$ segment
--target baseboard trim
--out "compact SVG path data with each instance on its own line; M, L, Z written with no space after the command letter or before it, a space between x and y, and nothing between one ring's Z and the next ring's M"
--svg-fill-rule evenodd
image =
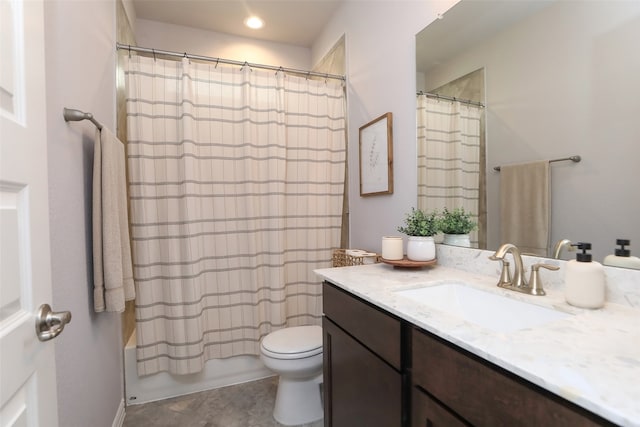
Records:
M125 403L124 399L121 399L116 415L112 424L112 427L122 427L123 425L126 413L125 410Z

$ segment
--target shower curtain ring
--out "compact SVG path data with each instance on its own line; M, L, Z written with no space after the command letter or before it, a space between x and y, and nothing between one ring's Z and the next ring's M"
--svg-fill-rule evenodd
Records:
M154 57L154 63L156 60L156 56L155 49L152 49L153 59Z
M218 58L217 57L216 62L214 69L217 69L217 67L219 63L220 58Z
M129 43L128 48L128 55L130 59L131 57L131 46Z

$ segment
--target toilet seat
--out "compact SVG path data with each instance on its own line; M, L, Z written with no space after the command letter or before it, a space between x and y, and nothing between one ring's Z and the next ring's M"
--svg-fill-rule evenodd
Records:
M298 327L290 327L277 330L267 335L261 342L261 351L265 356L280 359L300 359L314 356L322 353L322 328L318 326L300 326Z

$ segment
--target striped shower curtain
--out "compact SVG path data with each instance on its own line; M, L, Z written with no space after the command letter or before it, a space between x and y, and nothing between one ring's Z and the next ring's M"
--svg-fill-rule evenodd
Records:
M166 370L180 375L200 371L208 359L259 353L259 338L280 327L319 323L321 312L321 286L312 269L330 266L332 251L339 246L346 152L345 141L344 94L341 83L317 81L256 69L164 60L136 56L128 58L127 79L128 156L131 223L136 291L136 325L138 373L144 375Z
M436 99L421 95L417 96L417 142L418 164L418 207L428 212L435 210L463 208L478 221L480 173L480 121L482 113L481 107L442 99ZM470 234L471 245L476 248L478 244L477 230Z

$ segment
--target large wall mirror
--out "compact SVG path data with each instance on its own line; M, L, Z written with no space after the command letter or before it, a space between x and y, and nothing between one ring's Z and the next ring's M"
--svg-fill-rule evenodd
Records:
M547 256L552 256L554 244L563 239L592 242L594 260L600 261L615 250L616 239L631 239L631 255L640 256L640 79L640 1L481 1L462 0L416 36L417 90L476 101L483 104L479 148L478 214L483 226L477 240L480 248L494 250L501 244L500 186L501 172L493 170L495 166L581 156L581 162L562 161L550 163L550 225ZM575 255L562 250L559 258L570 259ZM525 223L517 226L526 228L531 224Z

